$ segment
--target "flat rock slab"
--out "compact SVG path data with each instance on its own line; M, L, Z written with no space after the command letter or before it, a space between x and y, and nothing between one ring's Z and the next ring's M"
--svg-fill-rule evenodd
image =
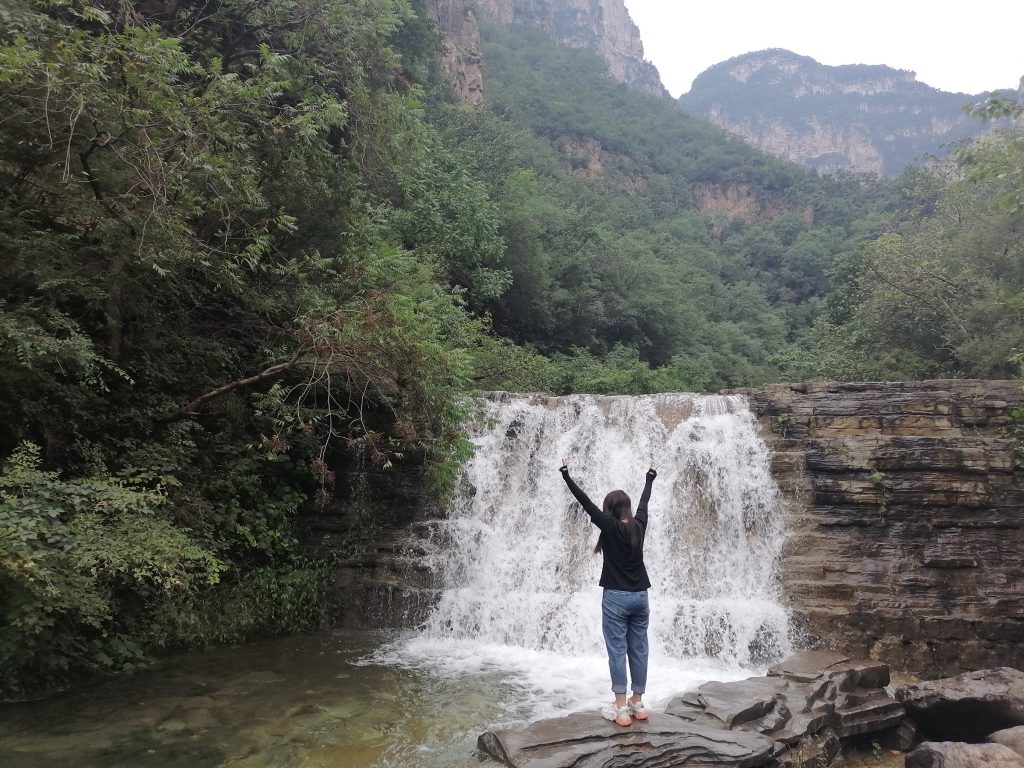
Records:
M905 768L1024 768L1024 758L1009 748L1000 744L971 744L956 742L924 742L905 757Z
M778 698L786 693L790 685L785 680L762 677L756 677L740 681L724 682L713 681L703 684L697 689L698 699L705 713L716 718L729 728L761 718L772 710Z
M665 768L669 766L725 766L745 768L767 764L772 758L774 741L758 734L732 731L690 723L669 715L652 712L647 722L635 721L629 728L616 725L596 713L580 713L534 722L522 729L489 731L478 738L478 750L513 768L605 768L613 764L617 768Z
M882 688L890 683L890 672L887 664L870 660L856 659L838 652L823 650L798 653L769 668L768 673L770 677L781 677L798 682L811 682L827 680L836 680L838 689L842 691L860 688Z
M800 682L810 682L820 679L829 668L836 668L851 661L851 657L838 652L825 650L804 652L796 654L770 667L768 671L769 676L776 676L785 677Z

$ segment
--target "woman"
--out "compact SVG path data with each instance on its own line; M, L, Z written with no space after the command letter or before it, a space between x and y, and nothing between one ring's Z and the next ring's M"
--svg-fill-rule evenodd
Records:
M570 491L601 531L595 551L603 553L603 567L599 583L604 589L602 601L602 626L609 662L614 702L602 711L602 716L622 726L630 726L632 719L648 720L648 712L642 700L646 685L648 658L647 632L649 617L648 590L650 583L643 559L643 546L647 525L647 508L657 470L653 464L646 474L646 483L634 517L631 511L631 500L624 491L616 490L607 495L600 510L570 478L566 459L562 458L560 472ZM627 700L627 659L631 681L632 696Z

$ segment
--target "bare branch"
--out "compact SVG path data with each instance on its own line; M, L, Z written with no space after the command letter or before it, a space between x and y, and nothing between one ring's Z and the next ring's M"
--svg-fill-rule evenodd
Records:
M173 421L196 413L199 408L206 403L230 391L248 386L255 383L278 376L296 366L304 354L304 350L300 350L289 361L273 365L254 375L236 380L208 392L198 397L175 413L158 420L163 421Z

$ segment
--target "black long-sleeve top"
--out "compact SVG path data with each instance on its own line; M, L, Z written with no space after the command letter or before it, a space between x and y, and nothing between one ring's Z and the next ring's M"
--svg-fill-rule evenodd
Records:
M648 504L652 490L652 485L657 473L652 469L647 472L645 486L634 516L634 523L640 527L641 549L636 556L631 552L630 538L626 523L621 522L595 505L570 477L567 466L560 470L567 487L591 518L592 523L600 529L600 542L603 554L603 565L599 585L605 588L632 592L643 591L651 586L644 562L642 547L648 523Z

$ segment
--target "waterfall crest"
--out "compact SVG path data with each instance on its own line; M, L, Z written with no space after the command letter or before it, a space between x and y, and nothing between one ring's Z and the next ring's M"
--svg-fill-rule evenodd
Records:
M602 556L592 553L598 532L566 488L557 470L561 456L567 457L573 478L599 506L607 491L624 489L636 505L652 460L659 468L650 504L645 560L652 583L650 636L653 659L713 659L733 667L758 668L790 651L788 616L782 605L777 570L784 534L780 495L769 471L769 454L742 397L665 394L636 397L573 396L560 398L496 395L483 402L471 434L477 451L464 468L461 493L435 535L432 562L443 592L421 633L424 639L454 643L465 641L573 657L602 655L599 576Z

